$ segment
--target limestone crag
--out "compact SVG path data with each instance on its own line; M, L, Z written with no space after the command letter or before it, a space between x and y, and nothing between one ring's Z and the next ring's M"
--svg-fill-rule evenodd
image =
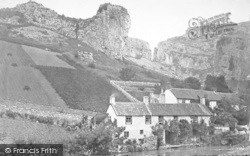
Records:
M139 39L134 38L130 38L130 37L125 40L125 45L122 52L123 54L123 55L139 58L143 57L146 58L150 60L151 58L151 51L149 45L149 43Z
M127 38L130 27L130 17L126 9L120 6L109 4L109 3L101 5L96 15L91 18L83 20L84 19L77 19L65 17L64 15L59 15L54 11L44 7L43 5L32 1L28 1L30 2L22 4L16 6L15 10L20 12L24 14L25 19L27 23L31 23L37 26L43 27L59 33L65 36L69 37L74 38L78 37L78 39L88 44L94 48L98 50L102 51L111 56L118 57L122 57L122 50L125 44L125 39Z
M176 37L163 41L159 43L157 49L154 53L154 61L160 62L162 64L169 70L173 71L177 76L184 78L188 76L192 76L197 77L204 79L207 74L220 75L225 75L227 79L237 79L239 80L246 79L250 71L248 68L250 65L250 60L249 37L249 30L250 22L244 22L246 23L241 23L236 27L234 32L217 36L211 39L207 40L204 38L197 39L195 40L191 40L184 36Z

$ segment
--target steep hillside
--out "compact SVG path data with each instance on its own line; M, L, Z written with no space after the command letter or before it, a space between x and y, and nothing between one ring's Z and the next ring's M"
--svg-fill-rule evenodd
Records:
M207 74L220 75L225 75L227 79L245 80L250 72L250 47L249 49L250 41L250 22L244 22L237 25L234 32L220 35L207 40L205 38L201 38L194 40L190 40L185 36L175 37L159 43L157 49L159 49L155 53L154 60L167 67L166 68L170 71L176 74L178 77L183 78L190 76L194 76L203 79L205 78Z
M21 46L16 44L0 41L1 52L0 65L0 98L5 99L10 99L16 101L20 101L33 103L43 105L62 107L66 106L65 102L61 99L42 74L36 69L32 68L35 64L33 60L29 56L22 48Z

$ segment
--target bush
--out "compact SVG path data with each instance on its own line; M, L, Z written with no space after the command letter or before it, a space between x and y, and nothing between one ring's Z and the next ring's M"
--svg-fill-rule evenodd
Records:
M17 67L17 64L15 63L10 64L14 67Z
M15 119L16 118L16 114L10 110L7 110L6 112L6 116L10 118Z
M136 74L134 70L131 68L122 68L122 70L120 70L119 74L120 72L120 78L125 81L128 81L135 77L135 73Z
M27 91L30 90L30 87L26 85L27 86L22 87L24 88L22 89Z
M94 63L89 63L88 66L89 67L94 69L96 67Z
M127 145L128 152L134 152L134 147L131 145Z

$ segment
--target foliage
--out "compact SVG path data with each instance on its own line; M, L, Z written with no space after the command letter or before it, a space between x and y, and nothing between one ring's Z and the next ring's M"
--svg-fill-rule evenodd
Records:
M208 134L208 130L209 130L205 122L203 121L205 120L201 120L200 123L194 122L191 123L193 128L193 135L196 136L200 137Z
M249 114L247 110L243 107L241 106L245 106L246 108L247 104L246 101L240 99L240 97L235 97L237 98L231 98L227 99L225 98L221 100L218 104L218 108L216 110L215 108L215 113L218 113L216 114L221 115L221 112L226 112L231 114L231 116L237 120L239 125L245 125L249 123ZM239 110L234 108L234 107L238 106Z
M89 67L94 69L96 67L94 63L92 62L88 64L88 68Z
M125 81L128 81L135 77L135 73L136 74L134 70L131 68L122 68L119 73L120 73L120 78Z
M169 81L172 87L177 88L184 88L184 86L183 81L179 80L180 79L170 78Z
M153 135L157 136L157 148L158 150L159 146L163 145L163 136L164 138L163 133L164 130L168 130L169 128L168 124L167 123L166 121L164 125L159 124L155 124L157 125L151 127L152 129L152 131Z
M184 80L184 84L185 88L196 89L200 89L201 88L201 84L199 80L197 78L193 77L189 77Z
M178 140L178 137L180 133L179 122L176 120L171 120L170 122L169 129L167 131L169 132L170 138L170 144L177 144Z
M174 78L170 78L170 80L169 80L172 87L177 88L184 88L195 89L199 89L201 88L201 84L199 80L197 78L193 77L189 77L183 80L176 79Z
M16 67L18 66L17 63L12 63L11 66Z
M186 120L180 120L179 123L180 134L179 136L182 141L182 142L186 142L188 138L192 136L192 130L193 132L192 127L191 123L190 125L189 122Z
M24 88L22 89L27 91L30 90L30 87L26 85L27 86L22 87Z
M214 123L220 125L225 125L226 123L230 125L229 126L233 131L235 124L239 121L233 117L233 115L227 112L222 112L220 113L215 116Z
M98 125L92 129L86 128L81 130L74 141L70 142L67 148L69 154L88 155L109 155L112 148L117 147L117 141L114 141L114 139L119 139L123 141L124 139L123 137L117 136L113 139L114 134L122 134L122 132L126 129L124 128L117 128L119 127L113 125L111 121L107 122L104 122Z
M204 89L207 90L213 91L213 90L215 91L228 93L232 92L229 88L225 80L225 77L223 75L216 77L217 76L207 75L205 82L205 86Z

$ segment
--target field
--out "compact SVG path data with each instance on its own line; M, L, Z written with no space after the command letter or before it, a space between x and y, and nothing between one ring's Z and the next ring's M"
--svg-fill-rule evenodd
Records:
M53 90L50 86L45 84L46 83L48 84L44 78L39 76L39 71L33 71L36 70L30 67L20 67L18 66L16 67L4 65L0 65L0 80L1 78L0 87L0 96L4 99L9 99L13 100L26 102L39 104L44 105L65 106L65 103L61 100L58 97L55 91L53 93Z
M66 103L69 108L78 109L88 110L102 112L106 112L109 104L109 99L110 95L114 93L118 94L118 99L122 101L126 101L128 100L107 81L94 73L83 68L75 67L77 70L62 68L50 67L38 66L37 68L42 72L58 93Z
M32 59L35 63L36 65L43 66L59 67L66 68L74 69L75 68L69 65L65 62L58 58L57 55L61 55L59 53L53 52L48 51L33 47L26 46L22 45L22 47Z
M30 57L28 55L22 48L21 45L10 43L4 41L0 41L0 65L2 64L6 65L10 65L14 63L18 66L29 66L34 65L34 63Z

